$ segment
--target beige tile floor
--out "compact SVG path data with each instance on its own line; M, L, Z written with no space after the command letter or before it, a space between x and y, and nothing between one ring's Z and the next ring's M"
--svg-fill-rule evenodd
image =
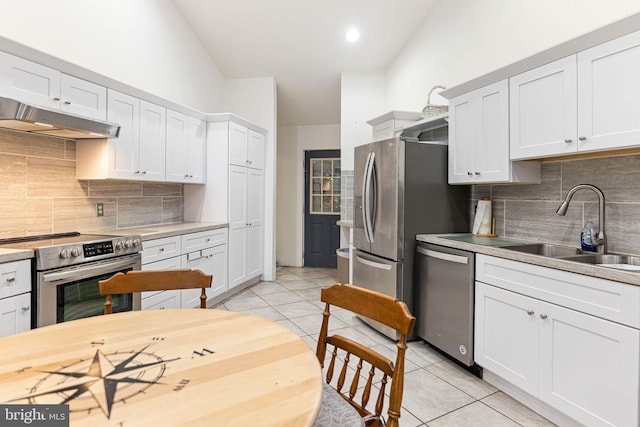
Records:
M555 426L553 424L490 385L450 361L421 341L412 341L407 345L404 395L400 426L405 427L427 426L432 427L480 427ZM300 268L283 267L277 270L276 282L261 282L222 302L216 308L242 312L275 321L289 328L304 339L314 350L321 322L323 305L320 301L320 288L335 283L336 269ZM345 310L333 310L330 329L340 329L340 334L356 339L382 353L393 354L395 343L372 329Z

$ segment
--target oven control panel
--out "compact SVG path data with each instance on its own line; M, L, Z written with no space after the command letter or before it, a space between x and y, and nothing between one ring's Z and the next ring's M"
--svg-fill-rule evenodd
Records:
M84 241L72 242L68 242L61 244L38 248L36 257L38 270L45 270L88 262L102 260L125 255L137 253L142 250L142 243L139 235L113 237L95 236Z
M82 245L85 259L86 258L114 253L114 249L113 242L110 240L106 241L100 242L95 242Z

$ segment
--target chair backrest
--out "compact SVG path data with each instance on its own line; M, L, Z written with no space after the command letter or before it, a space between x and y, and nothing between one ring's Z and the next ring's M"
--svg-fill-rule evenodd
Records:
M379 425L385 398L385 390L389 377L391 381L389 396L387 427L398 427L404 382L404 364L406 348L406 337L412 334L416 319L409 311L406 304L390 296L363 288L347 284L336 284L321 290L321 301L326 302L316 354L323 368L328 344L334 346L326 375L327 384L332 381L336 363L342 363L335 388L367 421L367 425ZM397 330L400 334L395 362L363 345L340 335L328 335L328 328L331 305L342 308L367 317ZM381 373L382 379L373 410L367 409L377 368ZM342 391L345 381L351 355L359 359L355 367L355 373L347 390ZM361 374L365 375L368 371L368 377L360 399L355 398ZM338 355L338 349L346 353L340 362ZM367 362L371 367L363 366L363 362Z
M106 295L104 314L110 314L112 311L112 295L149 291L175 290L201 288L200 303L200 308L206 308L206 293L205 288L211 288L212 276L206 274L199 270L179 269L177 270L156 270L132 271L125 273L117 273L108 279L99 281L100 295Z

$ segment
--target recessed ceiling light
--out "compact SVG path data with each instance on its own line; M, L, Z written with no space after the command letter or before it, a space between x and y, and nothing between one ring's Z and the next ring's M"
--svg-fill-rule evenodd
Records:
M350 28L346 33L346 38L348 41L353 43L359 39L360 35L359 31L355 28Z

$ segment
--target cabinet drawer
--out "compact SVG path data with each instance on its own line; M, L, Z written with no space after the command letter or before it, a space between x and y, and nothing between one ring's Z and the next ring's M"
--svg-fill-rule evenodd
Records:
M142 263L144 265L148 263L170 258L181 255L181 241L180 236L171 237L151 240L143 242Z
M31 260L23 260L9 263L0 264L0 298L5 298L21 294L27 292L31 292L31 272L30 268L31 264Z
M182 236L182 252L186 253L224 244L227 244L227 228L220 229L187 234Z
M181 290L168 290L155 293L150 296L146 296L144 292L141 303L141 310L162 309L166 309L181 308Z
M515 292L616 322L636 328L640 328L640 287L569 272L478 254L476 258L476 280Z
M171 258L145 264L142 266L142 270L162 270L181 269L184 262L183 259L186 256L176 256ZM143 292L141 296L143 300L150 296L164 291L150 291L148 292Z

